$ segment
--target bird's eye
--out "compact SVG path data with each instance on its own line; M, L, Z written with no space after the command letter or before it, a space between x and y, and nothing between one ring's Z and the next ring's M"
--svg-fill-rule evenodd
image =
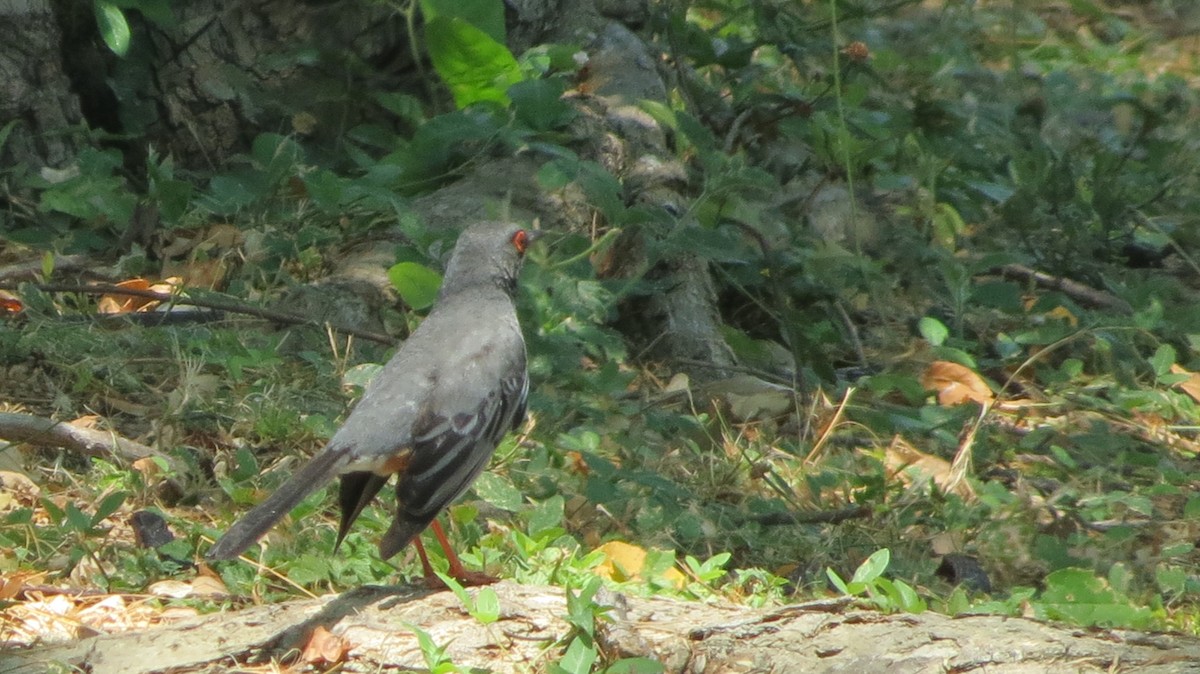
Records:
M524 230L519 230L511 237L511 242L514 247L520 254L524 254L529 244L529 234Z

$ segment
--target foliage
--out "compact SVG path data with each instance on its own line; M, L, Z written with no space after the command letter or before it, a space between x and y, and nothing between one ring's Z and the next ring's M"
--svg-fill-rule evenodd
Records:
M637 572L607 580L625 591L764 604L832 590L889 611L996 612L1092 625L1197 629L1197 415L1200 313L1195 304L1196 97L1171 60L1179 51L1148 13L1136 21L1086 8L947 1L935 10L909 2L778 3L713 0L656 4L647 29L679 65L677 90L642 109L671 132L692 186L680 215L626 203L623 182L574 146L575 45L541 45L520 56L508 53L495 3L426 3L425 47L454 107L377 90L368 99L396 123L353 125L337 154L297 135L263 133L235 161L207 175L177 170L171 157L149 152L131 181L119 150L91 146L63 173L4 169L4 189L36 196L11 200L4 240L47 255L46 278L57 254L117 250L139 205L157 208L166 237L196 236L214 221L230 222L242 238L234 253L206 247L196 256L229 263L227 293L258 298L324 275L343 245L394 224L407 235L389 275L411 313L389 318L406 328L432 303L448 238L415 220L408 201L446 184L486 156L536 153L542 190L582 192L607 233L562 232L551 248L532 250L519 301L530 349L532 424L503 445L467 500L451 509L449 531L471 566L566 588L571 626L552 671L654 671L651 664L614 660L595 643L603 540L629 541L646 554ZM24 290L28 321L20 331L0 329L0 362L13 382L41 381L51 411L68 418L98 408L127 428L153 430L187 466L204 467L214 479L161 506L191 551L279 482L290 458L321 446L351 399L337 384L360 385L384 351L300 331L284 336L237 325L102 332L57 320L90 311L86 297ZM628 232L646 234L649 263L682 251L711 261L730 347L756 375L811 385L768 418L737 418L730 403L658 403L671 364L644 363L615 327L621 305L660 291L652 282L606 279L591 262ZM79 569L102 588L134 590L185 571L110 535L126 510L162 501L138 470L97 462L51 469L49 483L63 495L0 509L0 563L35 569L61 554L63 577ZM230 589L268 598L390 580L397 570L373 550L389 514L370 508L335 556L327 494L308 498L253 556L271 573L238 562L218 569ZM961 365L991 394L987 406L943 404L929 394L922 373L932 361ZM936 575L934 557L953 551L982 559L993 588L989 596ZM1111 305L1000 272L1018 264L1104 292ZM107 45L120 54L123 3L96 3ZM133 275L155 267L156 258L135 246L121 251L120 268ZM792 515L855 508L866 514L835 523L793 523ZM498 610L483 592L462 603L484 625ZM453 671L427 634L421 645L430 671ZM964 489L942 480L958 456L969 458ZM179 508L206 503L209 519Z

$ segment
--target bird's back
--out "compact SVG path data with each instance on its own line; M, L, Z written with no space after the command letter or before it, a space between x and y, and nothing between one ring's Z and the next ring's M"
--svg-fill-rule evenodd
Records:
M414 444L414 440L431 433L441 419L455 421L477 413L481 403L502 390L503 382L525 374L524 344L511 300L501 290L481 289L446 298L411 335L402 348L376 376L348 418L329 443L329 450L349 447L355 459L347 469L380 472L379 464ZM488 301L480 301L479 294L499 294Z

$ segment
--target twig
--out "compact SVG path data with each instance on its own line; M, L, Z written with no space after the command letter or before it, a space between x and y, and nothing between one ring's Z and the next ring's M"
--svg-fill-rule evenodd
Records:
M240 302L218 298L200 298L133 288L124 288L109 284L95 284L83 285L50 283L46 284L35 283L31 285L44 292L70 292L92 294L115 294L152 299L175 305L191 306L252 316L285 324L304 325L321 328L328 325L339 332L377 343L392 345L396 343L395 339L389 336L352 327L333 325L296 314L252 306ZM0 283L0 290L19 290L17 285Z
M990 273L998 273L1003 276L1033 282L1038 286L1061 291L1073 299L1091 306L1116 310L1128 314L1133 312L1133 308L1124 300L1109 293L1089 287L1073 280L1055 276L1018 264L1008 264L992 269Z
M866 505L857 505L837 510L799 513L791 512L776 512L750 516L746 520L769 526L804 524L834 524L849 520L867 517L872 510Z
M33 280L41 274L43 269L42 262L38 261L24 262L0 267L0 281L8 282L22 280ZM54 257L54 272L71 272L85 270L93 260L83 255L63 255Z
M811 465L819 455L824 446L841 420L851 398L856 391L856 387L848 387L840 403L836 409L834 416L825 427L823 431L804 461L804 465Z
M0 413L0 437L10 441L70 449L83 452L90 456L107 458L114 456L130 461L146 458L162 458L176 468L174 459L151 447L120 436L112 432L79 427L67 423L21 413Z

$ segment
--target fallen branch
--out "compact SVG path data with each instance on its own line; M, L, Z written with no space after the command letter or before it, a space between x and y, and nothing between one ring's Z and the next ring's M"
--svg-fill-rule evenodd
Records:
M1118 311L1128 314L1133 313L1133 308L1124 300L1111 294L1085 285L1067 278L1058 277L1018 264L1008 264L992 269L990 273L999 274L1007 278L1012 278L1033 283L1040 287L1061 291L1072 299L1089 306Z
M393 345L398 341L390 336L346 326L329 325L305 316L250 305L236 301L218 298L200 298L133 288L125 288L110 284L97 284L79 285L75 284L35 283L31 286L45 292L68 292L104 295L111 294L152 299L171 305L190 306L213 310L252 316L266 320L292 325L305 325L320 328L328 327L340 333L387 345ZM0 284L0 290L16 291L20 287L15 284Z
M163 459L174 466L174 459L151 447L120 436L112 432L79 427L71 424L26 414L12 413L0 413L0 438L13 442L19 442L43 446L56 447L79 451L93 457L108 458L115 456L130 462L146 458Z
M43 273L43 264L41 259L29 262L23 262L0 267L0 281L7 282L25 280L32 280L38 278ZM88 271L94 260L84 255L63 255L54 257L54 272L63 273L83 271Z
M803 524L835 524L852 519L865 518L870 514L871 510L867 505L856 505L845 508L830 511L808 512L795 513L791 512L775 512L762 514L749 517L746 521L752 521L765 526L773 526Z

